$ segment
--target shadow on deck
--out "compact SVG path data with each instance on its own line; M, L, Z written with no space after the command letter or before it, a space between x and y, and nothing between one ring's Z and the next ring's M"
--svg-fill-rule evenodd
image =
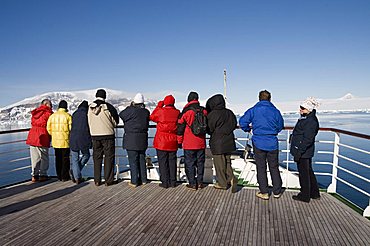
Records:
M27 183L16 186L0 189L0 245L150 245L370 245L370 222L328 194L322 194L321 200L315 200L308 204L293 201L290 196L296 192L286 191L280 199L271 198L268 202L255 197L256 189L243 188L234 195L229 191L217 190L210 186L196 192L186 189L184 185L164 190L154 183L136 188L129 187L127 182L121 182L116 185L107 187L103 186L97 187L91 181L77 186L70 182L49 182L42 185Z

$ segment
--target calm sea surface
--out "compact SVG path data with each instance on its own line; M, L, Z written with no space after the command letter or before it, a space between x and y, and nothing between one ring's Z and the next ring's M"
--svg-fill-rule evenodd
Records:
M30 179L30 171L29 148L23 141L11 144L2 144L6 142L21 140L26 139L28 132L23 133L19 133L0 135L0 187L14 183ZM319 113L318 116L321 127L330 127L370 135L370 113ZM363 208L367 206L369 201L365 195L350 187L340 182L337 187L340 194L353 201L358 205ZM331 181L331 177L326 175L332 172L332 165L315 164L314 167L315 172L324 173L324 175L316 175L321 188L327 188ZM344 147L340 147L340 154L370 166L370 155L355 151ZM370 141L348 136L341 134L341 142L361 149L370 152ZM359 173L370 180L370 169L353 163L344 159L339 159L339 165L353 172ZM338 176L370 193L370 184L362 179L350 175L344 171L338 171ZM119 156L117 160L122 171L127 165L127 159L122 156L127 153L119 147L115 150ZM314 158L314 162L332 162L333 154L317 153ZM298 114L284 115L285 126L294 126L298 118ZM316 143L316 150L333 152L333 145L324 143ZM320 132L317 139L322 140L334 140L334 134L329 132ZM83 175L93 177L92 157L83 171ZM280 140L280 149L286 149L287 130L278 135ZM49 171L49 175L55 175L55 167L53 155L51 157ZM122 147L122 136L123 130L119 129L117 136L116 145ZM248 135L239 129L234 132L237 137L245 137ZM281 153L280 160L282 166L287 167L286 163L282 163L286 158L286 153ZM147 155L155 155L155 149L147 149ZM288 167L291 171L297 169L295 164L290 163ZM151 129L149 134L150 138L154 136L155 130ZM53 149L50 147L50 155L54 154ZM182 150L178 150L178 155L182 155ZM17 126L12 126L11 129L17 129ZM151 138L148 145L153 143ZM20 128L25 128L28 126L21 126ZM4 128L0 130L9 130Z

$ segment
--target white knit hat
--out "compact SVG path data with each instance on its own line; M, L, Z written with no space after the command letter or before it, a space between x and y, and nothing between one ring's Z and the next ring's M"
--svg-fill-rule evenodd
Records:
M300 104L300 106L308 110L308 111L312 111L312 110L317 108L320 104L314 97L308 97L307 99Z
M137 93L134 98L133 102L136 104L144 103L144 97L141 93Z

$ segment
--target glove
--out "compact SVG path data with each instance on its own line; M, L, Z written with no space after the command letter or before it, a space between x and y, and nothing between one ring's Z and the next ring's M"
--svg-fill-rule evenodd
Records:
M164 102L163 101L159 101L157 105L157 107L161 108L162 107L164 106Z
M294 162L298 163L299 162L301 158L301 154L299 153L297 153L294 157Z
M180 149L182 149L182 144L180 142L178 145L179 150Z

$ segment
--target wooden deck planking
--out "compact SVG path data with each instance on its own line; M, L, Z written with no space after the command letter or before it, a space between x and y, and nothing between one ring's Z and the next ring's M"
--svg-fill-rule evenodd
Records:
M370 245L370 221L365 219L331 196L324 193L321 200L315 200L308 204L294 201L290 196L297 192L286 191L280 199L271 198L267 202L255 197L256 189L244 188L234 195L229 191L217 190L210 186L202 190L194 191L186 189L184 185L165 190L154 183L133 189L124 182L108 187L103 186L95 187L91 181L77 187L70 182L48 182L41 186L28 183L19 189L11 187L0 191L0 245L42 244L47 245L63 244L100 245L215 245L295 245ZM24 186L33 185L31 189Z
M347 209L347 208L344 204L337 200L335 200L330 204L331 210L330 209L331 215L330 217L331 221L336 221L341 226L338 226L339 229L341 233L343 239L347 238L351 238L357 240L362 244L358 244L360 245L369 245L369 240L365 241L366 238L369 238L369 231L359 230L358 229L358 225L362 222L360 221L358 216L351 218L351 213L352 211ZM335 212L339 210L344 211L341 213L337 213ZM350 223L352 222L358 222L356 223ZM350 221L347 220L349 219Z

